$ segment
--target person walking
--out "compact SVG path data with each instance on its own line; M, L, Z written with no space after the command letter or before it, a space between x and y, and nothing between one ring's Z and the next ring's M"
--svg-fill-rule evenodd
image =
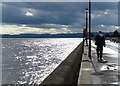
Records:
M86 46L88 46L87 37L87 29L85 27L83 30L83 38L85 38L86 44Z
M97 33L99 34L95 37L95 45L97 46L96 50L97 52L97 56L98 62L102 62L103 63L108 61L103 60L102 56L103 54L103 45L105 48L105 39L101 30Z

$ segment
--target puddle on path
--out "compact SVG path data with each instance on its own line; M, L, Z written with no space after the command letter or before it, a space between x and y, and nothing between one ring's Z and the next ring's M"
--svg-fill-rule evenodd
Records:
M117 64L113 63L109 63L107 64L103 66L102 66L100 70L103 71L114 71L118 70L118 68Z
M120 82L112 82L114 83L109 83L111 84L120 85Z

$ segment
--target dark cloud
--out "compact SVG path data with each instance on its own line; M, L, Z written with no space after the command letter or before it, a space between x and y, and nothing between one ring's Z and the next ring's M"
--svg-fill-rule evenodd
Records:
M51 3L43 2L45 3L41 2L38 3L34 2L36 3L31 2L25 3L19 3L21 2L16 3L10 2L12 3L3 3L3 22L8 23L14 23L31 24L35 24L48 23L65 24L71 24L75 22L77 18L78 18L81 16L77 14L83 13L85 8L82 7L86 7L87 3ZM21 14L23 14L22 10L25 9L23 8L30 9L28 10L33 9L37 11L37 15L34 17L28 17L24 15Z
M80 27L84 27L85 25L85 8L88 7L88 3L84 2L49 2L8 2L4 2L2 8L2 21L3 23L7 23L12 24L12 23L17 24L28 24L32 27L38 27L40 26L35 26L35 24L51 24L67 25L71 25L71 27L76 27L76 28ZM93 2L92 5L92 13L94 16L92 20L92 24L94 28L95 27L102 24L107 25L117 25L117 11L118 7L116 2ZM27 16L24 14L28 11L29 11L34 14L32 15L34 16ZM104 13L107 9L109 12L108 14L104 14ZM98 16L99 15L101 16Z
M59 29L67 27L71 27L68 25L64 25L52 24L39 24L41 25L35 24L31 24L33 25L30 24L28 25L26 25L26 27L30 27L41 28L51 29L52 28Z
M117 10L118 8L118 3L116 2L96 2L92 3L92 9L94 10L98 10L105 11L107 9L113 10Z

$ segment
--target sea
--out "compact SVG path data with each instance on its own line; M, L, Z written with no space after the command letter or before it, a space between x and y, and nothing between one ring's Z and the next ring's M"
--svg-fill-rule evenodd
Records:
M64 60L65 60L68 55L81 43L83 39L81 38L3 38L2 41L2 84L40 84L57 66Z

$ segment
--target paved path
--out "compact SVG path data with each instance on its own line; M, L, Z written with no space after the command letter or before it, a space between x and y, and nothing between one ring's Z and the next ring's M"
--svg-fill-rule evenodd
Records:
M103 58L107 60L109 62L107 63L99 63L97 62L95 46L93 44L92 49L92 60L94 64L95 68L98 73L96 75L96 73L92 64L89 60L88 55L88 48L86 45L84 48L83 60L80 71L79 76L78 82L78 86L82 86L82 84L106 84L104 85L110 84L116 86L120 86L117 84L120 84L119 80L118 82L118 78L120 75L120 70L118 70L118 66L120 66L120 64L118 64L118 57L111 57L114 56L114 53L110 52L104 53L103 51Z

